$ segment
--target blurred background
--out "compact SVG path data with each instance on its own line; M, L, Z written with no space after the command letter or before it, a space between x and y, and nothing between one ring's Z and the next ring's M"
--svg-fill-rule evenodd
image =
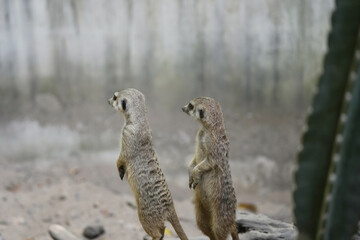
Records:
M258 212L292 223L291 206L292 172L308 104L316 89L317 80L320 74L334 1L328 0L309 1L271 0L186 1L182 0L133 1L129 0L0 0L0 202L0 233L7 239L47 239L46 227L52 223L64 224L77 233L88 223L104 223L109 239L120 234L127 239L136 239L144 235L133 208L133 198L126 182L120 182L115 166L119 148L118 144L123 118L106 103L115 91L129 87L137 88L145 93L156 152L167 179L186 232L200 234L196 229L191 201L192 193L188 188L186 166L193 155L197 123L181 112L181 107L196 96L211 96L222 104L227 132L231 141L230 162L238 202L255 204Z

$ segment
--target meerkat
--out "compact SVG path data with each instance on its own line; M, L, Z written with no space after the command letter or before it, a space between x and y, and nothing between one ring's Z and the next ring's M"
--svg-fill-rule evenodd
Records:
M200 128L197 134L196 143L195 156L188 165L189 183L189 187L195 189L194 204L195 202L196 220L197 224L200 230L212 240L225 240L230 233L233 240L239 240L235 221L236 213L236 199L235 192L233 187L230 169L228 161L229 141L226 135L222 111L219 103L213 99L208 97L200 97L192 100L186 105L182 109L185 113L196 119L200 124Z
M153 240L163 239L165 228L165 221L169 221L181 240L188 240L180 223L174 206L172 197L167 185L164 175L160 167L153 148L151 132L148 121L144 95L140 91L130 88L116 93L107 101L113 108L123 114L125 118L125 123L122 129L120 145L121 145L121 151L117 160L117 169L121 179L126 175L127 180L135 197L137 205L139 219L146 233L151 236Z

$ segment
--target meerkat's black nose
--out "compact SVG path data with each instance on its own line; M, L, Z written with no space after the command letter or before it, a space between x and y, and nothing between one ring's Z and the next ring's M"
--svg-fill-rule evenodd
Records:
M183 108L182 106L182 111L186 113L187 113L187 109L185 105Z
M112 105L111 104L111 100L109 99L108 99L108 104Z

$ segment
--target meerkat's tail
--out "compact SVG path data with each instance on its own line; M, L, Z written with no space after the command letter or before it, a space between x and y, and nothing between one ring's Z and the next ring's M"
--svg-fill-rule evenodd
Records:
M175 208L174 207L171 211L170 215L168 219L169 223L170 222L178 236L181 240L188 240L188 239L181 225L175 210Z

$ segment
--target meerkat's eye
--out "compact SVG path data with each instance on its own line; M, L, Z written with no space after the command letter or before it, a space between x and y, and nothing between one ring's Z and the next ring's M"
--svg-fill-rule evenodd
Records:
M190 103L188 105L188 109L191 110L193 110L194 106Z
M125 99L121 101L121 105L123 110L126 111L127 105L127 100Z
M199 110L199 115L200 119L203 119L204 117L204 110L202 109Z
M114 101L118 98L114 95L113 98Z

